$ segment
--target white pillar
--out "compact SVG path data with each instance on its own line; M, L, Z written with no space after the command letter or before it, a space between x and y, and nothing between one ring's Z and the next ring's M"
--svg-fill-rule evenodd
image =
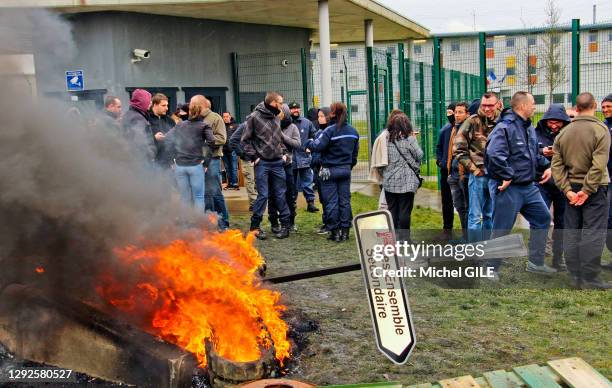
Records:
M366 47L373 47L374 43L374 42L373 21L371 19L367 19L366 21L365 19L365 41Z
M331 69L330 46L329 10L328 0L318 0L319 22L319 30L321 74L321 91L322 93L320 107L329 107L332 102Z

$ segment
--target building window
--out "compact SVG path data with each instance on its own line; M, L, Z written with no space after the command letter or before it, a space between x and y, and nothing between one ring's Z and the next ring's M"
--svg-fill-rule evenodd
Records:
M535 46L537 43L537 38L535 37L528 37L527 41L529 46Z
M608 37L608 41L612 41L612 32L609 32Z
M486 42L486 48L489 49L493 49L494 47L494 43L493 39L487 39Z
M386 51L388 54L395 55L395 51L396 47L394 46L390 46L392 47L387 47L387 50Z
M494 43L493 39L487 39L486 42L486 59L493 59L494 57Z
M534 99L536 104L545 104L545 95L534 95Z
M331 50L330 53L330 58L332 59L336 59L337 57L337 50Z
M357 49L349 49L348 52L349 58L356 58L357 56Z
M553 94L553 103L563 103L565 102L564 97L565 99L565 94L561 93L562 94Z
M589 44L588 45L589 52L594 53L598 51L597 33L590 33L588 39Z
M358 113L359 111L359 106L356 104L351 104L351 113Z
M531 75L535 75L537 72L537 56L535 55L530 55L528 58L528 74Z
M458 42L452 42L451 45L451 52L459 52L460 50L460 43Z
M515 47L515 38L513 37L509 38L506 38L506 47Z
M314 61L315 60L317 59L317 53L315 52L311 52L310 55L310 59Z
M414 54L421 54L422 52L422 45L420 44L415 44L413 47Z

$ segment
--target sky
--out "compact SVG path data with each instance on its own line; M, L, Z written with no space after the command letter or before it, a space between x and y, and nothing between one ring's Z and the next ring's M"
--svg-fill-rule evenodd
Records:
M545 25L545 0L435 0L431 1L415 0L376 0L380 3L411 19L421 25L427 28L433 33L443 33L473 31L480 31L539 27ZM612 0L554 0L561 11L560 23L570 23L572 18L579 18L581 25L593 23L593 5L596 4L596 21L601 22L612 22Z

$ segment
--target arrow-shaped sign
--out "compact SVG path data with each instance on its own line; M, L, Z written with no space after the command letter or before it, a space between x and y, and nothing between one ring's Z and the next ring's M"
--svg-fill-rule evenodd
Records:
M378 348L384 354L395 363L402 364L406 362L415 344L415 335L408 303L408 297L401 277L382 277L374 275L382 272L376 268L387 270L400 270L400 265L397 255L387 256L378 261L374 259L374 245L395 245L395 233L391 215L386 209L362 214L356 216L353 221L366 289Z

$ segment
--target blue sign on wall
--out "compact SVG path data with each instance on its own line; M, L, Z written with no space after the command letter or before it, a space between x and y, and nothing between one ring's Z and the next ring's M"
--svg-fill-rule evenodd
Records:
M84 90L84 78L82 69L75 71L66 71L66 83L68 91L80 91Z

